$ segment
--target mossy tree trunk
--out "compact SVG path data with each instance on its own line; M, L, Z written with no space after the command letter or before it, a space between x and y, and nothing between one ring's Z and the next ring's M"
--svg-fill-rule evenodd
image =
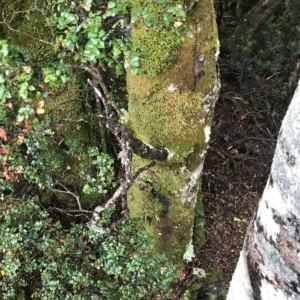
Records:
M216 63L219 47L213 2L209 0L200 0L187 12L187 22L193 33L193 38L187 38L180 46L172 45L172 40L163 28L155 27L145 32L144 26L136 23L132 31L132 40L135 46L143 46L146 52L151 53L148 64L154 70L155 75L134 76L128 70L127 79L129 98L129 116L128 127L132 134L144 142L153 146L167 148L170 152L168 160L160 162L154 167L142 173L128 192L128 203L131 217L142 217L145 221L145 227L156 237L156 250L167 255L169 260L175 262L182 261L183 257L189 261L193 256L193 246L192 242L193 228L200 228L199 224L195 224L195 209L198 215L202 213L197 203L201 174L209 137L215 103L218 97L220 85ZM133 172L150 162L134 155L132 168Z

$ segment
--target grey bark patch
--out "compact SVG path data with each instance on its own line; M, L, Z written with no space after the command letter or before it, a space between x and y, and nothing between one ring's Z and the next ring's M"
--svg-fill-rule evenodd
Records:
M286 152L287 159L287 163L290 167L294 167L296 163L296 159L295 156L294 156L288 152Z
M284 283L278 275L278 271L276 268L272 268L272 266L268 266L269 260L272 258L264 257L265 252L269 246L269 245L274 244L273 240L268 240L262 227L259 220L256 220L257 230L256 232L255 227L253 221L250 225L248 231L248 237L247 235L245 246L247 250L247 266L249 274L252 289L254 294L253 297L255 299L261 299L261 295L262 281L264 280L268 282L272 285L277 289L284 290ZM279 259L275 254L272 259ZM265 240L265 245L259 240ZM260 229L261 233L257 232ZM254 231L251 230L252 227Z
M258 300L262 300L260 291L261 287L261 278L258 264L253 260L251 251L247 253L246 257L248 272L249 276L251 279L251 286L253 293L253 299ZM245 244L248 250L249 249L256 247L255 246L254 244L250 244L254 241L250 241L249 237L248 237Z
M296 294L300 294L299 281L298 283L294 281L293 280L290 284L290 285L292 289Z
M263 226L262 226L260 221L260 217L258 217L256 221L257 231L258 233L262 233L263 231Z
M274 184L272 173L270 173L269 180L270 186L273 187L273 182Z
M203 169L203 165L204 161L202 161L199 165L195 170L195 171L191 173L187 179L186 178L185 184L182 191L182 202L185 203L190 203L195 201L196 200L197 192L198 192L199 180Z
M266 187L259 204L257 213L254 220L250 223L245 242L243 252L246 253L247 265L242 270L238 268L233 277L236 280L231 283L231 287L229 291L230 299L233 300L239 299L239 295L233 292L242 290L233 287L242 280L243 286L250 282L254 294L243 298L248 300L259 299L300 299L300 203L299 199L300 191L300 90L300 80L298 86L286 115L282 123L282 128L280 132L267 187ZM246 279L239 280L244 273ZM235 275L236 274L240 275L238 279ZM239 263L242 261L240 257Z
M274 219L275 223L280 224L282 226L286 225L285 221L279 216L277 215L275 210L273 208L272 211L273 216L274 214Z
M286 224L290 231L294 239L299 243L300 243L300 221L295 215L290 213L286 218Z

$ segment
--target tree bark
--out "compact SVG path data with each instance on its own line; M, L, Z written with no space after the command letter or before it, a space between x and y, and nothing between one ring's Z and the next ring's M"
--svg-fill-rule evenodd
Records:
M196 3L188 13L187 20L187 25L192 27L194 38L187 38L180 46L174 45L170 48L171 40L163 28L151 28L146 31L144 25L135 24L132 33L132 40L134 45L143 46L149 54L156 53L147 63L157 71L154 76L133 76L129 70L126 78L129 95L129 116L128 127L134 137L156 148L166 148L169 152L168 159L157 163L154 167L140 175L128 193L128 203L131 217L142 217L145 221L144 225L156 239L156 251L166 254L168 259L176 263L184 258L190 260L193 256L193 245L191 241L194 224L194 215L201 172L209 138L214 106L219 94L220 82L216 65L219 46L213 4L211 0L204 0ZM132 168L134 172L148 161L134 154ZM169 57L173 57L172 63Z
M283 122L280 130L271 170L267 184L259 204L258 209L249 227L236 269L231 282L227 300L243 300L254 299L269 300L278 299L282 300L289 299L300 299L300 283L299 279L300 269L300 260L299 256L300 246L299 234L300 222L300 204L299 199L300 189L300 81Z

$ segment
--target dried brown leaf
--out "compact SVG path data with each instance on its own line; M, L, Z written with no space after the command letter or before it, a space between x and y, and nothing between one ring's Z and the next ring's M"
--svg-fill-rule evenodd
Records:
M6 131L4 129L0 128L0 139L4 140L2 141L7 141Z

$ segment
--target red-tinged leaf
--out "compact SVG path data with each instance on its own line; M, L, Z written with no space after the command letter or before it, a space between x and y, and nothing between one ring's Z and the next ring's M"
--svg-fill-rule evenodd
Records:
M10 177L11 175L11 179L14 183L15 182L18 180L19 176L11 172Z
M24 124L26 132L25 130L24 134L25 133L30 131L32 127L31 126L31 121L29 119L25 119Z
M44 114L45 112L44 107L43 109L44 105L44 101L43 100L39 101L36 105L36 113L39 114Z
M10 179L10 177L8 173L8 170L5 169L2 173L3 178L4 176L5 181L9 181Z
M6 133L4 129L0 128L0 139L4 140L2 141L7 141L7 138Z
M5 107L8 108L12 108L13 104L12 106L12 101L9 99L7 100L6 101L4 104Z
M39 101L36 105L36 108L43 108L44 106L44 102L45 104L44 100Z
M8 155L9 151L7 149L1 148L0 149L0 154L1 156L5 156Z
M31 66L27 66L23 67L24 72L28 74L31 72Z

